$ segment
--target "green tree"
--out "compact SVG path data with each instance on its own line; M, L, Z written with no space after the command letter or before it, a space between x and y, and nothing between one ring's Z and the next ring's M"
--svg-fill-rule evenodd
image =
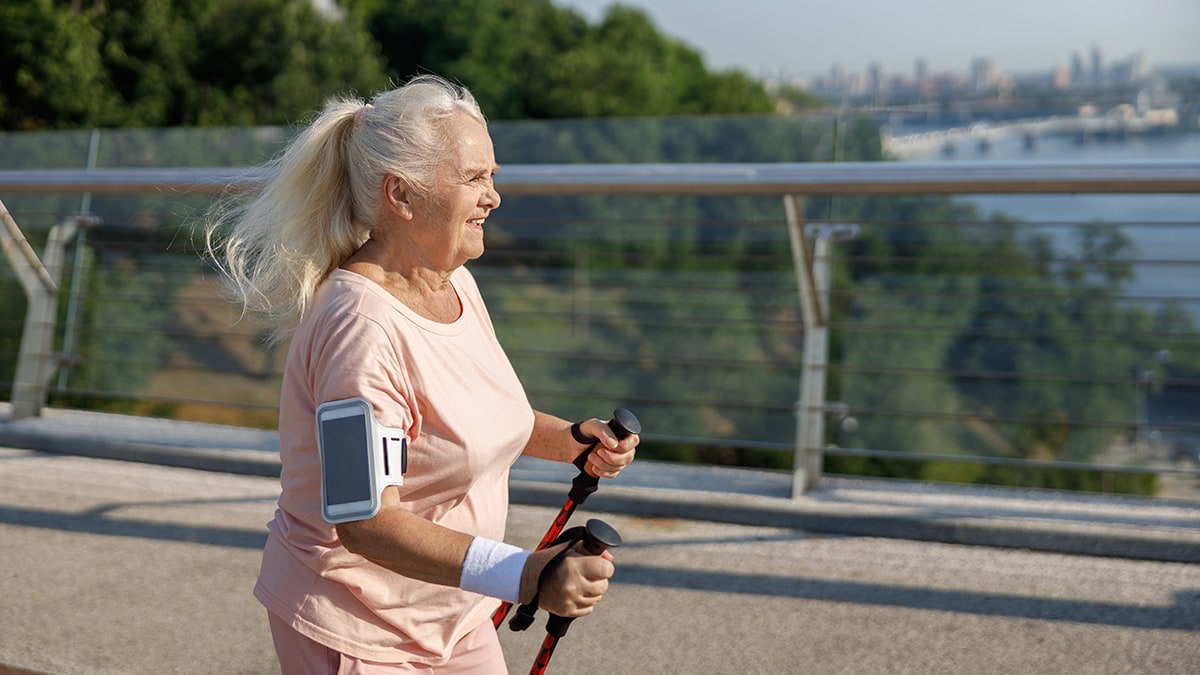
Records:
M292 124L321 106L328 96L346 93L368 94L387 85L387 80L377 46L356 14L329 16L319 13L308 0L248 0L236 2L214 2L195 17L197 56L191 71L197 82L195 106L184 115L183 124L219 125L242 124Z
M0 129L55 129L106 126L157 126L290 124L320 107L328 96L354 92L365 95L388 86L383 59L360 14L351 12L322 13L308 0L189 0L173 3L144 0L85 3L56 3L51 0L20 0L0 5Z
M794 85L786 84L779 87L775 94L783 109L789 112L796 112L814 109L820 109L829 107L829 102Z
M369 27L383 50L389 72L394 79L403 80L420 72L434 72L468 85L491 119L512 119L530 116L530 97L540 84L545 66L586 35L589 29L586 21L576 13L558 9L548 0L451 0L437 3L403 0L395 3L385 3L370 13Z
M435 3L418 0L347 0L343 9L319 10L311 0L184 0L172 3L143 0L86 3L45 0L17 0L0 6L0 129L55 129L106 126L157 126L293 124L320 107L328 96L349 93L368 95L420 72L434 72L469 85L492 119L595 117L775 112L775 104L761 84L739 71L709 72L699 52L660 33L644 12L615 4L595 26L575 11L557 7L549 0L445 0Z
M196 3L166 3L155 0L126 0L118 3L100 4L89 15L90 22L101 32L100 57L108 76L109 89L120 101L119 108L108 113L100 124L127 127L179 125L187 116L193 85L188 65L195 59L195 37L188 14L182 9Z
M555 7L549 0L446 0L436 3L406 0L375 7L369 24L394 77L402 79L422 71L433 71L469 85L487 114L494 119L595 117L774 112L774 104L761 85L738 71L709 74L698 51L662 35L643 12L616 4L595 27L574 11ZM373 3L355 4L368 12Z
M85 393L70 395L60 399L102 408L132 409L136 402L170 356L176 345L168 332L177 290L190 277L163 263L167 254L132 254L100 264L88 263L94 270L89 274L85 326L79 347L80 365L73 371L71 388Z
M85 14L55 4L52 0L17 0L0 4L0 129L29 130L91 126L106 123L117 108L117 98L111 89L101 56L102 35Z

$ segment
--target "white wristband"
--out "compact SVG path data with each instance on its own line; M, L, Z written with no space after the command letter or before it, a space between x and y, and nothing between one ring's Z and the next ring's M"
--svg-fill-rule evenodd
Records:
M461 589L514 603L518 602L522 573L530 551L504 543L480 537L475 537L469 547L462 566L460 585Z

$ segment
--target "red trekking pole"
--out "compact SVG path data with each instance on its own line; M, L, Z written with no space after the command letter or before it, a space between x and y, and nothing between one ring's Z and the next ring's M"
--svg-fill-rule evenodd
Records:
M574 478L567 499L535 550L541 550L549 546L560 534L576 508L586 500L588 496L598 490L598 479L585 471L588 458L598 443L597 439L571 462L579 469L579 474ZM607 424L619 440L634 434L641 432L641 423L632 412L624 408L617 408ZM505 601L493 615L493 624L498 630L513 605Z
M583 534L583 551L590 555L600 555L607 549L620 546L622 542L620 535L609 524L597 519L591 519L586 524ZM559 639L565 635L573 619L551 614L548 619L546 629L547 633L528 675L543 675Z

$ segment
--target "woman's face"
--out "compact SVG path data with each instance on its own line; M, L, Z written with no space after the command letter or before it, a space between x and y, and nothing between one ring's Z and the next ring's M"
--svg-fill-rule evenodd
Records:
M484 125L466 114L459 114L446 120L444 129L448 146L448 160L438 168L437 178L428 195L413 197L412 234L434 266L453 269L482 255L484 248L484 222L492 210L500 205L500 196L493 185L493 177L499 169L494 157L493 144Z

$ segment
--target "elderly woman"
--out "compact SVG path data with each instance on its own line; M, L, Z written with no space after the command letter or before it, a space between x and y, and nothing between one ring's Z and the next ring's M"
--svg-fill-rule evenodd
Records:
M283 673L411 672L504 673L504 659L489 617L502 600L525 602L536 596L542 608L568 618L588 614L604 593L613 570L611 557L570 553L542 574L555 549L533 553L503 543L508 503L508 470L520 454L569 462L584 450L566 420L533 410L497 339L476 283L464 264L484 253L484 223L501 202L492 179L499 170L484 118L469 91L434 76L421 76L366 103L355 100L332 101L269 167L267 185L250 199L218 212L208 225L208 250L224 272L227 288L246 310L265 315L275 326L274 339L291 339L282 386L279 417L282 489L254 594L267 609ZM321 403L356 397L367 400L379 424L403 431L411 441L403 485L383 488L379 513L367 519L333 525L322 518L321 473L315 415ZM619 440L599 418L583 421L577 430L600 441L586 468L595 477L613 477L634 458L637 435Z

